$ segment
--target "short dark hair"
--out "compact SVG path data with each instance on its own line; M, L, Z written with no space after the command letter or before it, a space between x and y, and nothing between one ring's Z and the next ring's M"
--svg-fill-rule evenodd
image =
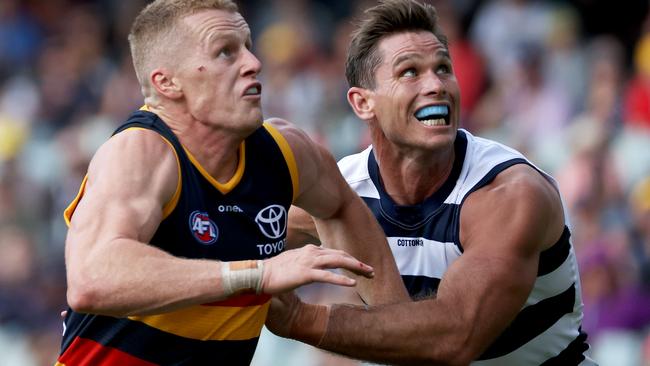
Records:
M382 38L399 32L424 30L433 33L444 46L448 48L447 38L439 26L436 9L431 5L421 3L415 0L381 0L379 4L366 10L353 35L348 51L346 63L346 77L350 87L375 88L374 72L381 62L381 57L377 52L377 45Z

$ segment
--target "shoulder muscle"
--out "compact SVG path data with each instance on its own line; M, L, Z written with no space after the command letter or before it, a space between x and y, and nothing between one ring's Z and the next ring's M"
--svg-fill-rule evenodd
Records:
M286 139L294 154L298 171L300 191L294 204L304 209L312 216L323 218L331 216L338 210L348 197L351 192L339 171L336 162L330 153L323 147L314 142L306 133L285 120L277 119L271 119L266 121L273 125Z
M469 247L485 238L490 238L494 241L510 243L526 251L539 252L553 244L561 235L564 225L564 216L559 194L549 181L533 168L524 164L518 164L500 173L491 183L471 194L467 199L461 210L461 241L464 247Z
M96 214L106 214L105 220L120 222L120 226L132 236L141 234L143 226L153 226L152 218L158 224L162 216L162 208L172 197L176 189L179 177L176 156L172 149L160 135L153 131L141 129L134 129L124 131L114 136L101 146L93 158L88 169L88 179L84 195L77 208L71 222L71 229L75 228L75 222L84 221Z

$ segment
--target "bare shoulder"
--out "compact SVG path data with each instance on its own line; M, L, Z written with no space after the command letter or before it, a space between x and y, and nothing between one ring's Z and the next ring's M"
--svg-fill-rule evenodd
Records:
M118 199L124 194L140 194L144 191L149 191L157 194L161 200L172 196L178 181L178 165L176 155L169 143L160 135L156 132L144 129L129 129L112 137L100 147L91 161L88 171L88 187L101 187L100 194L109 193Z
M318 145L309 137L307 133L295 125L285 120L278 118L272 118L264 121L272 126L285 138L293 153L299 170L301 191L305 184L309 183L310 179L317 171L316 167L319 165L323 154L327 154L326 150Z
M534 251L541 251L551 246L560 237L564 227L564 215L561 200L557 189L539 172L527 164L519 164L511 167L498 174L492 182L468 196L461 210L461 241L466 248L476 242L482 242L481 238L490 238L508 243L517 243L523 249Z
M279 119L270 119L266 121L278 130L288 142L294 154L298 170L300 191L294 203L298 207L302 208L314 217L329 217L338 210L349 196L351 190L343 178L331 153L323 146L315 142L302 130L287 121Z
M269 124L275 128L287 141L293 149L301 149L312 146L313 142L305 132L294 124L286 120L279 118L270 118L264 121Z

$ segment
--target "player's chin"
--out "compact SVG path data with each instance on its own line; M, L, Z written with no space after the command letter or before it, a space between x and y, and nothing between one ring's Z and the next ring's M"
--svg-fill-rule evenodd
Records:
M242 110L240 115L242 119L246 125L250 125L261 124L263 120L263 116L261 106L248 106L243 110Z
M434 131L429 131L429 132L421 143L425 149L430 150L434 150L445 149L454 144L456 133L455 129L448 128L446 129L441 128Z

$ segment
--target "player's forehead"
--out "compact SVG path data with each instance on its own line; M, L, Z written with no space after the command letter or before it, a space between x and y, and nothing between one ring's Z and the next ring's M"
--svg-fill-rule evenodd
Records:
M246 40L250 40L250 29L248 24L240 13L225 10L211 9L205 9L189 15L185 16L181 21L184 27L203 44L209 43L224 37L233 37L242 38Z
M423 31L406 31L392 34L382 38L379 42L377 48L383 64L392 65L399 63L408 58L443 57L449 57L448 51L442 42L431 32L422 30Z

